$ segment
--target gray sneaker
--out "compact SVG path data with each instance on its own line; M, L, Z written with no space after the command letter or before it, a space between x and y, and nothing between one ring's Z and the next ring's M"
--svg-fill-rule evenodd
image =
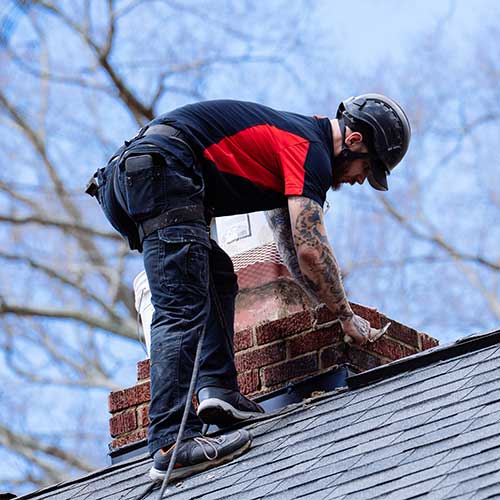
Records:
M205 387L198 392L198 400L199 404L197 412L198 417L206 424L214 424L220 427L224 427L255 417L262 416L265 412L261 406L244 396L238 391L217 387Z
M251 434L247 431L244 429L214 437L200 436L182 442L179 446L176 458L176 462L169 480L177 480L188 476L228 462L241 455L250 447L252 440ZM172 453L175 444L167 450L161 449L154 454L154 463L149 472L150 478L154 481L162 481L167 471Z

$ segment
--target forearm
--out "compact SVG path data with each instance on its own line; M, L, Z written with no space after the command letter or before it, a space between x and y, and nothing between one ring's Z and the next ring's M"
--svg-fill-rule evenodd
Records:
M353 313L348 301L342 281L340 269L328 240L323 224L321 207L316 203L307 199L300 199L299 205L295 207L293 232L298 264L309 289L313 290L315 296L342 320L351 317Z
M308 281L302 273L298 260L293 240L292 231L289 212L287 208L279 208L265 212L265 216L273 232L275 242L283 262L293 278L305 292L309 298L315 305L320 301L314 289L310 286Z
M300 268L309 289L313 291L318 301L323 303L342 320L352 317L353 312L349 304L345 290L343 285L341 272L332 249L326 245L322 245L314 251L306 252L299 261Z

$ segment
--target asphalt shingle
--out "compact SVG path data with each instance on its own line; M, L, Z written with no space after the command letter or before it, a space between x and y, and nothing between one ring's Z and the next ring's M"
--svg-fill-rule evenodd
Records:
M339 391L308 401L270 419L251 423L247 426L255 436L250 452L230 463L169 486L170 498L181 500L200 498L207 500L227 499L252 500L267 498L278 500L301 498L318 500L431 499L485 499L500 495L500 473L498 469L500 457L500 345L494 345L413 369L355 390ZM51 500L92 500L109 499L132 500L148 486L149 459L144 457L26 497ZM156 499L158 494L155 490L146 499Z

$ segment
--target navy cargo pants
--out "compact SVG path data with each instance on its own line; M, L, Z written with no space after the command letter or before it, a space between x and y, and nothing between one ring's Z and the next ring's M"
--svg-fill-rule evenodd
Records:
M202 329L206 329L196 390L210 385L238 390L233 347L234 321L234 304L238 287L231 259L210 237L205 219L181 223L162 228L147 236L143 242L144 264L151 290L154 313L151 328L151 401L149 413L150 421L148 440L149 451L152 456L159 448L170 446L176 441L192 372L198 339ZM145 220L173 208L203 204L204 184L201 168L188 150L180 154L177 145L175 157L169 150L169 140L154 136L161 141L152 147L146 136L126 147L126 158L149 154L154 160L145 163L145 168L132 168L126 171L123 159L116 163L116 183L112 179L110 169L104 169L99 178L99 200L106 215L115 228L124 228L119 219L125 215L136 221ZM198 435L203 425L191 408L184 436L188 438ZM117 202L113 187L120 190L121 202ZM216 293L221 307L216 307ZM223 314L225 321L221 321L219 311Z

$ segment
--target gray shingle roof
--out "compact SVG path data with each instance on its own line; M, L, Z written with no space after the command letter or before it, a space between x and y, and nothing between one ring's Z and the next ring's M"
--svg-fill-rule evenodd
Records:
M416 368L410 363L411 369L356 389L337 391L287 408L273 417L247 425L254 435L254 442L249 452L231 463L195 476L169 487L169 498L214 500L219 499L252 500L262 498L275 500L303 498L316 500L413 499L482 499L500 497L500 355L499 332L493 332L495 343L486 347L473 346L471 351ZM132 500L142 493L149 484L147 472L151 464L148 458L143 457L102 470L84 478L34 493L20 498L92 500ZM156 490L143 498L156 499L159 494ZM425 362L425 352L420 358ZM427 359L434 359L430 352Z

